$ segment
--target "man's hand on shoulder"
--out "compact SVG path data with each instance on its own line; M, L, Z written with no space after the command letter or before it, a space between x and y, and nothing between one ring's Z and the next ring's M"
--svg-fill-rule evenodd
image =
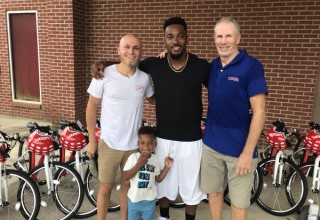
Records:
M104 70L106 66L106 62L104 61L97 61L93 63L91 67L91 73L92 77L94 77L96 79L101 79L105 76L103 76Z
M167 53L168 53L168 51L166 48L164 51L157 55L157 58L161 58L159 59L165 58Z

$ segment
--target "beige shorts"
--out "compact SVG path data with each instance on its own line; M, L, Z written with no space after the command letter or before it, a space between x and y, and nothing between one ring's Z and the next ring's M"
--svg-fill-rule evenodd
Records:
M121 173L127 160L131 153L136 152L137 152L137 150L125 151L116 150L111 148L102 140L100 140L98 146L98 159L99 181L102 183L112 183L115 179L115 178L120 166Z
M216 192L223 192L228 183L229 191L229 196L232 203L237 207L242 208L246 208L250 206L251 190L253 186L254 175L254 171L256 167L257 163L257 158L253 159L251 172L249 174L242 176L237 175L235 172L236 163L238 158L233 157L221 154L213 150L207 146L203 144L203 149L201 162L200 185L200 190L208 194Z

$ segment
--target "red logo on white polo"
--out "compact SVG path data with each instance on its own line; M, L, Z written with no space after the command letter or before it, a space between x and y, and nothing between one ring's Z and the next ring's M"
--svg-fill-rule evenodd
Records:
M136 88L135 88L138 93L143 93L144 89L144 86L142 85L137 85Z

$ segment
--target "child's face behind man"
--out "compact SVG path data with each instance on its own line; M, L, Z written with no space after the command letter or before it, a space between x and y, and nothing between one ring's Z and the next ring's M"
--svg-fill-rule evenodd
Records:
M138 144L140 153L148 157L149 158L151 157L152 151L153 153L156 145L155 137L154 139L153 135L146 134L142 134L139 136L139 140Z

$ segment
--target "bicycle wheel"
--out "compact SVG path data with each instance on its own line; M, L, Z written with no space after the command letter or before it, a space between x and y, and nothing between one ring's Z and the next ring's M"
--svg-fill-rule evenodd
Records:
M96 201L99 189L99 183L100 185L98 178L93 177L88 168L87 170L84 177L84 182L86 195L90 202L96 206ZM119 198L121 179L121 175L120 170L118 170L113 188L111 193L109 206L108 208L108 212L115 212L120 210L120 203Z
M2 220L7 219L7 220L16 219L28 219L33 220L37 218L39 212L40 206L40 194L38 189L36 185L32 180L32 179L25 174L15 170L6 170L5 172L1 172L1 178L0 180L2 185L3 191L4 192L5 187L4 186L5 182L7 182L8 195L8 199L3 198L3 204L0 208L0 215ZM6 194L3 192L3 196Z
M182 208L186 206L186 205L182 199L179 193L176 199L177 200L171 201L169 201L169 206L173 208Z
M311 190L312 186L313 177L314 167L314 162L310 162L300 165L300 169L306 178L307 180L307 187L306 191L308 192L307 194L307 198L308 200L311 199L317 204L319 204L320 200L320 196L319 191L316 190L314 191ZM290 203L296 203L296 196L293 194L296 192L292 191L293 192L289 191L288 194L288 198ZM296 177L296 173L292 173L292 175L289 180L293 182ZM307 200L304 204L304 206L306 206L310 205L310 204ZM298 211L299 215L301 213L302 209L301 207Z
M31 156L31 152L25 153L28 151L27 142L28 136L25 136L21 138L18 151L18 155L19 159L23 154L23 156L19 161L19 162L23 167L24 171L29 172L31 165L31 159L30 161Z
M262 209L270 214L278 216L283 216L290 215L296 212L302 207L306 200L307 194L307 182L305 177L297 165L295 165L292 161L285 158L279 163L283 165L282 178L279 184L273 184L275 158L270 158L262 161L257 165L262 169L263 175L263 187L259 197L256 202ZM291 194L293 198L289 201L288 194ZM294 175L292 174L297 173Z
M77 213L82 203L84 194L84 189L81 178L77 172L72 168L64 164L57 162L49 162L49 167L52 168L53 174L54 175L53 182L53 191L48 191L45 172L44 164L36 167L29 172L29 176L35 181L40 191L41 195L41 200L46 203L47 208L42 208L38 216L38 219L50 219L55 220L59 219L64 220L71 219L75 213Z
M250 205L251 204L253 204L258 198L262 190L263 184L263 177L261 168L257 167L254 172L254 178L253 187L251 191ZM227 205L231 206L231 202L229 197L228 195L229 191L228 186L227 186L224 192L224 201Z
M90 190L88 190L88 183L87 185L84 177L83 183L86 196L84 196L84 198L80 208L77 213L72 217L81 219L84 218L88 218L95 215L97 212L97 210L96 203L89 199L89 194ZM82 165L81 170L82 168L84 175L86 172L89 168L89 158L86 156L80 159ZM71 159L73 160L67 162L67 165L73 167L71 168L75 168L75 159ZM99 187L99 181L97 180L96 180L98 184Z

